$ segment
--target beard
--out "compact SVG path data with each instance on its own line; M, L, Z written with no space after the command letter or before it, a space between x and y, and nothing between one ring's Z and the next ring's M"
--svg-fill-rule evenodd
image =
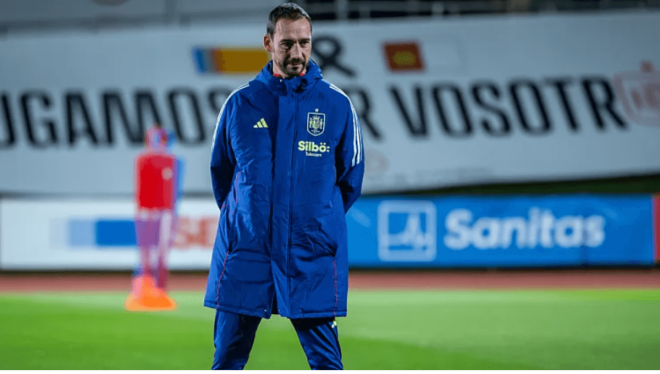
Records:
M289 59L277 63L278 66L283 73L290 77L297 76L301 74L305 71L306 65L306 61L302 59Z

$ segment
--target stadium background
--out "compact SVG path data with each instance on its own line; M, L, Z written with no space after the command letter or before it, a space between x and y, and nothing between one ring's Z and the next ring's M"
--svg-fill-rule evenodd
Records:
M314 19L315 60L323 66L325 77L345 90L362 116L367 167L365 194L348 215L351 276L348 318L339 321L347 369L658 369L660 342L660 275L657 270L660 204L653 196L660 188L660 78L652 64L660 64L656 38L660 30L659 1L590 0L384 1L299 1ZM281 1L141 0L5 0L0 3L0 369L206 369L212 353L212 312L200 305L217 218L207 171L210 135L219 106L230 91L251 78L267 57L259 49L266 14ZM172 276L170 292L180 305L175 312L138 314L122 310L137 260L132 222L133 159L142 148L144 129L155 121L178 133L176 152L187 162L180 224L171 257ZM306 368L303 354L289 325L277 317L262 324L248 369Z

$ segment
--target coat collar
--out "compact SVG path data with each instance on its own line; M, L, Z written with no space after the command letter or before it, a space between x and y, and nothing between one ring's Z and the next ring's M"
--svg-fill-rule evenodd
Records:
M290 92L288 91L299 93L305 91L316 83L316 81L321 80L322 76L320 68L314 61L310 59L308 64L306 73L302 76L297 76L292 78L286 79L272 75L272 60L265 66L257 76L255 79L265 84L271 91L278 92Z

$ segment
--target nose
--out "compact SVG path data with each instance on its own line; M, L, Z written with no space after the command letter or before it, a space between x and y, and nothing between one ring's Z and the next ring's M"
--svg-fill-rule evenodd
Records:
M290 55L292 59L302 59L302 50L299 44L297 43L295 43L292 47L290 51Z

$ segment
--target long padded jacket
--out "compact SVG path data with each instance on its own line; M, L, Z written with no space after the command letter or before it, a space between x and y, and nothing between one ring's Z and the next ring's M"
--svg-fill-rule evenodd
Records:
M204 302L205 306L229 312L267 318L274 312L289 318L305 318L345 316L347 311L348 273L348 256L345 214L360 195L364 169L364 157L360 123L350 100L341 90L323 79L318 65L310 61L306 75L284 80L272 75L272 61L267 65L254 80L238 88L229 96L220 112L214 136L211 161L212 186L220 214Z

